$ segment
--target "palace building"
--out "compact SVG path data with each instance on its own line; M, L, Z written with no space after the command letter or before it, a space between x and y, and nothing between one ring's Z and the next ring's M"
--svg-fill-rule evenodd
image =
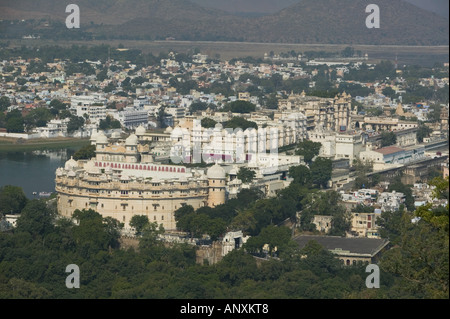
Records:
M72 158L66 162L64 167L60 167L56 171L55 188L57 192L58 213L63 216L70 217L76 209L92 209L98 212L104 217L112 217L123 223L126 229L130 228L129 223L133 215L144 215L148 217L150 222L156 222L163 225L166 230L176 230L176 223L174 217L174 211L183 206L190 205L195 209L205 206L213 207L225 203L226 189L225 171L220 165L216 164L208 169L190 169L180 165L168 165L154 162L147 145L141 145L136 135L132 133L125 141L118 138L108 140L104 133L100 132L91 138L91 142L96 145L96 156L89 160L80 160L76 161Z
M278 111L297 111L303 113L308 118L314 119L313 122L315 126L320 126L333 131L344 131L355 128L355 124L352 120L352 116L357 116L357 111L356 107L352 106L351 100L351 96L345 93L338 95L333 99L327 98L321 98L313 96L308 96L303 91L300 95L296 94L291 94L285 99L280 99Z

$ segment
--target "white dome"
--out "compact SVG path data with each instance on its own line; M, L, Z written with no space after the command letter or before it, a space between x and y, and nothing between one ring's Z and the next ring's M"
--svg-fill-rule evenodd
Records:
M95 165L94 161L90 160L84 166L85 171L89 173L96 174L100 174L101 172L99 168L95 166Z
M146 129L141 125L137 128L136 127L135 134L138 135L144 135L146 133Z
M120 138L121 134L118 132L113 132L111 136L113 138Z
M67 175L69 177L76 177L76 173L72 170L70 170Z
M64 173L62 169L61 168L57 168L56 170L56 174L57 176L61 176L65 174Z
M72 156L71 159L67 161L66 160L65 166L65 170L71 170L76 167L78 166L77 160L76 162L73 158Z
M132 134L126 139L125 144L126 145L137 145L138 143L138 139L136 135L134 134Z
M100 131L97 136L96 142L98 143L96 144L108 144L108 140L105 134L101 131Z
M223 168L217 164L216 164L207 170L207 177L210 179L221 179L225 178L225 172Z
M169 128L168 126L164 132L165 133L172 133L173 130L172 127L169 126Z
M125 175L121 175L120 180L127 181L131 180L130 179L130 177L129 176L124 174Z
M95 131L91 134L90 141L96 141L98 136L98 135L97 131Z

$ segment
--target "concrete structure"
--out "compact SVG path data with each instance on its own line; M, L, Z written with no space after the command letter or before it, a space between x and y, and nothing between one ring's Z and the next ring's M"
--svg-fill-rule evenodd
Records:
M385 239L365 238L348 238L332 236L309 236L301 235L294 238L294 239L298 244L300 248L305 247L308 242L312 240L316 241L326 249L337 256L347 266L360 262L369 264L376 263L379 257L381 252L387 248L389 241Z
M405 148L401 148L394 146L390 146L379 149L373 150L367 150L360 153L360 159L365 162L366 161L371 161L374 163L373 167L374 171L382 170L395 167L401 166L416 161L420 160L425 158L425 146L416 146Z
M205 206L213 206L225 203L225 171L217 164L206 170L190 170L183 166L155 163L148 151L148 145L139 145L137 136L132 134L124 141L118 141L112 145L101 131L91 140L96 146L96 157L90 160L78 161L71 159L66 162L64 167L56 169L56 185L58 209L59 214L70 217L76 209L94 209L104 217L109 216L114 218L125 224L125 228L130 228L129 223L133 215L146 215L151 222L156 222L163 225L166 230L176 230L176 225L173 212L184 205L192 205L195 209Z
M400 205L404 203L405 201L405 194L399 192L393 191L391 192L386 192L380 193L377 200L377 204L382 207L381 208L382 212L389 211L398 211L400 207Z
M329 130L327 130L320 126L316 126L314 130L309 132L309 139L314 142L318 142L322 144L322 146L319 152L319 156L335 159L339 159L344 158L349 160L351 165L355 159L359 158L359 154L364 148L362 135L356 132L340 133Z
M314 117L314 124L317 126L322 126L327 129L334 131L345 131L354 127L354 123L351 123L351 114L356 115L357 112L356 107L352 107L351 102L351 95L347 95L345 92L341 95L336 96L334 99L321 98L308 96L304 93L297 95L292 94L286 99L279 100L279 111L298 111L302 113L307 117L311 116Z
M126 107L121 111L117 112L114 116L121 124L124 128L132 129L142 125L142 126L147 127L148 121L149 116L148 111L143 108L130 107Z
M331 229L331 225L333 217L331 216L315 215L313 220L312 223L316 225L316 229L321 232L326 233Z
M376 238L380 238L378 231L378 227L376 224L376 220L379 216L379 214L371 213L361 213L355 212L357 213L352 213L352 223L351 230L352 234L358 237Z

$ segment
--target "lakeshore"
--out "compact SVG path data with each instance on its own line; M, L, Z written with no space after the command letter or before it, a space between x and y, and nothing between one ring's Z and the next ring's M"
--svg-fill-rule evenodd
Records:
M76 149L80 148L89 144L89 139L85 138L84 139L76 138L61 137L55 138L44 138L28 140L13 138L0 137L0 152L12 152L23 151L46 150L64 149L67 148Z

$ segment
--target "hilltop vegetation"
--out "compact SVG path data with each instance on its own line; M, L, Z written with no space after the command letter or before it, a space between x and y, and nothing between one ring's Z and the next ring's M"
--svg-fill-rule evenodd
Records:
M212 8L206 8L185 0L133 0L129 1L115 0L107 0L91 2L84 0L77 1L82 15L80 30L67 30L63 24L66 16L64 3L54 4L48 0L22 0L0 5L0 20L29 19L24 22L16 21L13 25L6 21L0 25L0 34L4 38L33 34L48 38L81 39L116 39L163 40L170 37L180 40L271 42L278 43L374 44L411 45L448 45L448 20L400 0L381 0L377 2L381 11L381 29L369 29L364 25L368 14L365 11L367 3L363 1L347 0L304 0L278 12L260 17L243 17ZM49 26L45 22L50 15L52 18Z

